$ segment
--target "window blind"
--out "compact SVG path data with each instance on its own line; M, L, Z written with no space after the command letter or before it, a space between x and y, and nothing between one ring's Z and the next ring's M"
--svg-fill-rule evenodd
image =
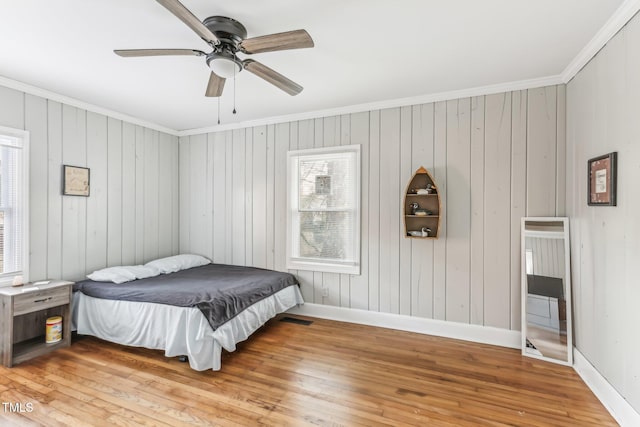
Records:
M22 274L24 266L25 242L25 222L26 212L25 199L27 195L25 188L25 163L24 142L23 138L16 137L9 135L0 135L0 272L0 276L6 278Z

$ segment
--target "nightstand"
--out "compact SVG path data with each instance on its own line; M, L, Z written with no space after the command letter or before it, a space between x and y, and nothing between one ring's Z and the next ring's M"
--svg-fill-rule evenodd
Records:
M4 366L9 367L30 359L50 352L56 349L70 346L71 340L71 313L70 308L71 294L73 282L49 280L20 286L0 287L1 310L0 315L0 360ZM63 327L62 332L62 341L50 344L45 343L46 319L53 316L62 316Z

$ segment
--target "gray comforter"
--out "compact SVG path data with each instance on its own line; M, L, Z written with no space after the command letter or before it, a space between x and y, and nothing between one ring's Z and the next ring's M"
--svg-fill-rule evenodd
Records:
M237 315L251 305L289 286L299 284L292 274L256 268L217 264L210 264L169 274L118 284L88 280L77 282L73 289L92 297L107 299L157 303L185 307L198 307L214 330Z

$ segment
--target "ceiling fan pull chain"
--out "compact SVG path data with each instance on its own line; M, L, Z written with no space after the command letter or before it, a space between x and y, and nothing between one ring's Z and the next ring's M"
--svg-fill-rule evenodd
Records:
M217 118L217 123L219 126L220 122L220 98L218 95L217 99L218 101Z
M236 81L237 69L238 68L234 67L233 87L233 99L234 97L233 105L233 109L232 113L235 114L236 114ZM234 53L234 60L238 61L237 60L237 57L235 51Z

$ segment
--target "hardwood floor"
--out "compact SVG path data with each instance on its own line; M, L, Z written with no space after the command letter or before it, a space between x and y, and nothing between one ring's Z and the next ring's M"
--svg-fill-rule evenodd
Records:
M0 407L0 425L113 425L282 425L354 426L359 425L479 426L520 425L540 426L561 425L597 426L618 425L571 368L522 357L516 350L384 329L317 319L309 326L284 322L272 320L233 353L224 353L221 371L196 372L174 358L165 358L162 352L116 345L90 337L80 337L70 347L8 369L0 368L0 400L5 403L21 403L23 412L11 412L9 406Z

